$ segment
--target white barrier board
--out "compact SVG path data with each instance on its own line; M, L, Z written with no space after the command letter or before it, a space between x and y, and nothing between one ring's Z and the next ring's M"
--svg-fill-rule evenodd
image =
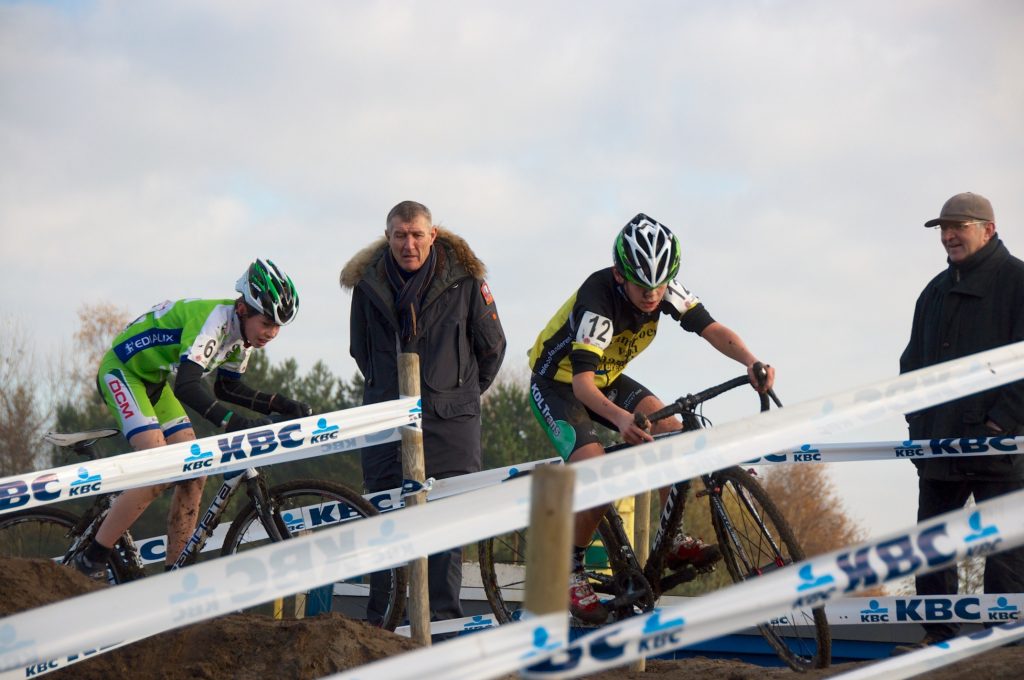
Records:
M874 663L849 672L833 676L834 680L874 680L881 677L887 680L900 680L948 665L983 652L1024 638L1024 622L1019 621L986 629L973 634L938 643L919 650ZM1008 675L1007 678L1020 677L1020 668L1016 676Z
M235 471L332 453L391 440L396 436L394 428L420 422L421 414L418 397L407 397L402 399L349 409L151 449L0 479L0 514L16 511L74 498L80 498L137 487Z
M497 677L511 673L566 646L568 639L568 618L563 612L541 616L527 616L522 620L483 632L446 641L434 646L367 664L351 671L330 676L330 680L419 680L426 677L432 680L449 680Z
M704 596L676 607L658 608L651 613L609 625L581 637L548 660L523 672L529 678L574 678L624 665L645 657L665 653L781 616L793 610L825 605L835 597L912 575L947 568L968 557L981 556L1024 545L1024 490L979 503L976 508L947 513L911 528L873 541L825 554Z
M1024 437L1001 436L997 437L959 437L925 440L911 440L883 442L808 444L745 461L744 464L759 465L771 465L787 463L819 463L858 462L884 460L923 460L940 458L1015 455L1024 454Z

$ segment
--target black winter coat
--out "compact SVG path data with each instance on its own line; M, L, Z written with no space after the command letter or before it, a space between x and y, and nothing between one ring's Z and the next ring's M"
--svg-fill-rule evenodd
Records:
M916 304L910 340L900 359L902 373L1024 340L1024 262L1012 256L996 234L982 249L959 265L951 264L925 287ZM1024 380L906 415L910 437L914 439L993 436L984 423L990 419L1012 436L1024 432ZM928 479L955 480L971 479L988 480L1024 479L1024 455L999 455L995 456L955 457L916 461L921 476Z
M412 347L400 348L399 323L394 303L394 294L384 271L384 257L390 256L386 240L382 239L356 255L342 270L341 286L353 289L351 316L350 352L364 377L364 405L398 398L398 351L416 351L420 357L426 475L439 478L481 469L480 432L480 397L495 378L504 357L506 341L493 299L483 278L484 267L462 238L440 228L434 247L439 259L417 321L418 334ZM399 461L398 445L377 447L386 452L386 461L364 461L364 478L369 488L380 488L400 479L400 463L396 475L388 470L393 456ZM380 470L367 470L379 463Z

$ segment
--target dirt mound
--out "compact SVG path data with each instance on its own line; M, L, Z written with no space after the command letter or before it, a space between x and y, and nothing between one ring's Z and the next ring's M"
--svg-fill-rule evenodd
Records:
M419 647L411 640L335 614L329 614L297 621L276 621L264 616L233 614L158 635L51 673L48 677L106 680L112 677L158 677L170 680L200 678L318 678ZM0 615L7 615L106 587L50 561L0 558Z
M415 642L332 613L298 621L277 621L256 615L229 615L149 638L51 673L48 677L106 680L111 677L160 677L168 680L238 678L319 678L417 648ZM0 558L0 617L102 588L106 588L77 573L45 560ZM619 669L592 676L604 680L682 680L697 677L706 680L807 680L828 677L868 663L846 664L798 675L785 668L765 668L736 661L697 658L679 661L648 661L646 674ZM1024 677L1024 646L997 649L948 667L919 676L931 680L996 680Z

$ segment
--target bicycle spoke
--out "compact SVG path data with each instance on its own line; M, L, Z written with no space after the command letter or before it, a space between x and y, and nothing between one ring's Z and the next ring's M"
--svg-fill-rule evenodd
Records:
M288 537L298 536L377 514L376 510L356 492L341 485L322 481L296 481L283 484L270 490L273 499L272 510L261 514L252 503L235 518L225 540L223 554L230 554L268 544L281 531L279 524L287 529ZM404 606L406 578L404 568L397 567L372 574L364 575L296 593L250 610L280 619L293 619L330 611L338 611L350 617L393 630L400 621ZM270 534L263 523L271 523Z
M712 499L714 522L725 562L733 579L738 582L755 578L803 559L803 553L784 518L758 483L747 473L736 467L714 474L714 484L720 496ZM827 666L830 659L830 637L823 609L794 610L758 627L765 639L785 662L796 670Z

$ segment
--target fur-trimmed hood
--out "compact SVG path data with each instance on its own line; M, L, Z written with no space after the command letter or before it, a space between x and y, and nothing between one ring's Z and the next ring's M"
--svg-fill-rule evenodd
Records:
M370 245L362 249L345 264L340 273L340 284L343 289L351 290L363 279L368 269L376 265L384 255L388 253L387 238L381 237ZM482 261L478 258L464 239L442 227L437 227L437 237L433 247L441 246L463 267L472 278L480 280L485 278L486 268Z

